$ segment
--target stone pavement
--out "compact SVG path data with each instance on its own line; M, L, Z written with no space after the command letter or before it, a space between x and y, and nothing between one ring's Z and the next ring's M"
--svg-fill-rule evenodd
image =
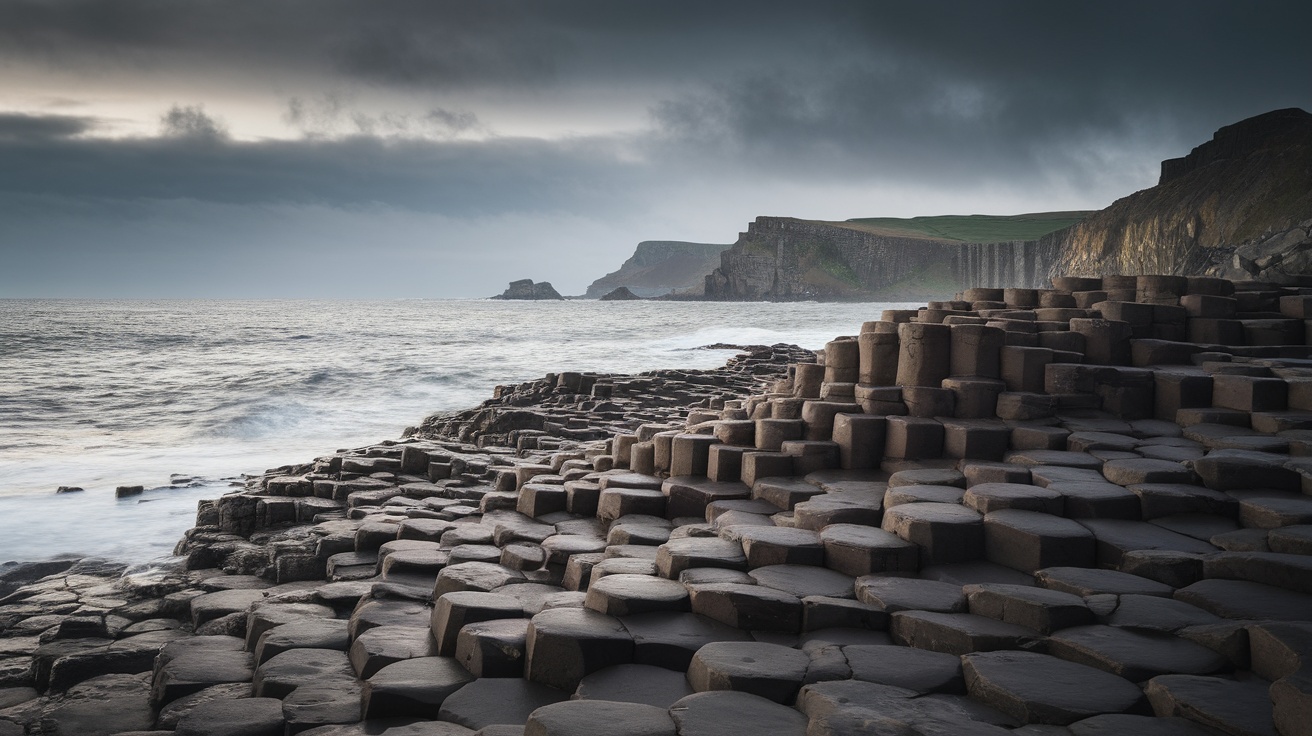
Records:
M116 580L89 560L25 585L0 602L0 734L38 734L733 734L1312 734L1312 335L1312 290L1216 279L1142 276L1053 279L1054 289L976 289L916 311L891 311L808 359L779 347L736 362L729 372L641 378L566 374L504 390L477 411L432 419L403 441L350 451L254 479L245 490L202 504L196 526L179 546L186 569Z

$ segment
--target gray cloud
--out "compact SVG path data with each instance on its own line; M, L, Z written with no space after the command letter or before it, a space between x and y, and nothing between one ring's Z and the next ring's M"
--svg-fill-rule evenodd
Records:
M295 263L331 252L345 264L353 241L401 257L431 229L434 253L478 271L478 289L502 276L477 250L513 255L526 277L570 273L565 265L612 252L597 274L617 266L637 240L672 237L724 241L754 214L849 216L929 214L924 207L982 210L981 202L1034 209L1100 206L1153 181L1159 159L1183 154L1221 126L1276 107L1312 107L1312 50L1290 30L1312 27L1312 4L1288 0L1243 4L1219 0L1106 0L1095 3L954 0L912 3L669 0L660 4L604 1L302 0L12 0L0 4L0 62L9 78L40 88L54 78L49 110L77 111L78 100L98 95L159 96L159 136L98 138L107 121L87 116L0 112L0 253L47 245L70 265L94 250L100 270L130 280L134 263L167 277L161 266L228 250L246 267ZM221 106L234 99L276 108L298 140L249 140L238 137L243 111ZM533 130L536 114L589 132L550 139L498 135L502 129ZM595 124L617 110L650 112L637 128ZM10 289L55 266L29 255L27 272L10 270ZM206 231L203 250L178 246L191 225ZM246 251L223 240L231 222L239 222ZM339 218L336 232L315 228ZM554 247L522 248L536 238Z
M188 199L229 204L281 204L355 207L376 204L420 212L476 217L514 212L582 211L593 207L620 216L633 207L632 193L645 187L646 170L619 160L616 141L602 138L561 141L502 138L485 141L440 141L360 135L327 139L236 141L222 135L222 127L197 107L173 106L161 119L165 137L124 139L69 138L52 135L50 131L77 131L80 119L46 116L37 123L22 121L32 132L20 139L0 138L0 194L109 200Z
M207 114L202 105L174 105L160 117L161 134L168 137L207 140L216 140L228 137L227 130L224 124Z
M90 131L98 125L94 118L62 115L35 115L19 113L0 113L0 145L64 138L81 135Z

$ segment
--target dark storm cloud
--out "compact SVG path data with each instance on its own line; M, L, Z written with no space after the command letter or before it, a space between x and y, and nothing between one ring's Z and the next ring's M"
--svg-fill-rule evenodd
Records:
M30 92L58 79L34 109L84 113L88 116L0 113L0 253L23 246L46 265L0 275L27 289L40 267L54 273L93 250L128 275L140 265L165 282L187 232L204 231L204 249L220 252L228 223L241 220L247 271L319 254L333 227L297 238L325 218L344 217L340 243L419 242L432 227L444 260L486 249L487 263L514 258L518 277L570 269L580 253L613 250L621 261L634 241L666 237L653 229L695 221L708 231L680 237L722 241L757 213L811 216L791 195L824 205L829 194L865 209L844 214L831 205L825 216L912 215L858 198L906 191L904 210L923 195L974 212L977 200L1097 207L1151 182L1158 159L1184 154L1221 126L1278 107L1312 108L1312 47L1303 39L1312 23L1312 3L1297 1L1144 0L871 2L528 0L6 0L0 3L0 69ZM125 99L133 110L158 99L158 135L121 138L125 127L89 116ZM297 140L250 140L240 127L273 105ZM540 113L542 130L587 130L589 134L545 139L499 135L498 127L533 132ZM476 289L488 291L504 275L489 265ZM545 236L557 236L555 247L514 250ZM59 259L36 253L45 237L58 246ZM147 254L116 263L109 251ZM395 111L379 100L407 100ZM87 284L101 271L86 267Z
M659 156L671 160L727 162L751 170L786 163L792 175L849 178L909 177L925 182L1059 174L1078 180L1108 150L1194 145L1218 126L1279 106L1309 106L1312 51L1287 30L1312 26L1312 6L1304 2L1242 3L1192 0L1055 3L1030 0L1000 3L963 0L929 3L819 2L484 2L285 0L281 2L130 0L17 0L0 5L0 57L109 74L116 68L187 68L217 76L261 69L301 75L330 87L345 80L404 90L509 90L548 102L555 92L599 87L639 99L651 109ZM416 131L424 121L348 111L356 133L393 135ZM455 132L482 128L476 111L436 108L432 121ZM292 99L287 121L316 133L304 98Z
M83 134L95 128L97 124L93 118L61 115L33 115L18 113L0 113L0 145L64 138Z
M417 211L475 217L510 212L576 211L585 205L620 212L631 205L626 195L640 185L644 175L633 165L619 162L611 140L580 139L561 142L504 138L481 142L420 140L359 135L342 138L243 142L226 137L221 126L196 106L174 106L162 118L163 137L129 139L63 138L50 131L77 131L80 118L41 117L41 126L26 118L9 127L29 129L22 138L5 138L6 120L0 117L0 194L106 200L191 199L230 204L288 203L348 207L377 204Z

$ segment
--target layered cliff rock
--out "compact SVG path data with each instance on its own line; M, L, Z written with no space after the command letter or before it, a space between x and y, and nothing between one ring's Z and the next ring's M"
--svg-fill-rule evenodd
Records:
M1053 275L1157 274L1202 275L1292 283L1312 282L1312 115L1299 109L1273 111L1224 128L1185 157L1163 161L1160 184L1126 197L1095 213L1050 213L1009 218L969 217L875 219L827 222L761 216L743 232L705 281L705 298L723 300L829 300L937 298L970 287L1045 287Z
M1034 239L968 243L945 235L931 235L933 228L893 227L894 220L827 222L760 216L740 236L734 247L722 254L720 265L706 279L705 298L721 300L837 300L934 298L970 287L1039 286L1057 261L1061 229ZM1054 213L1065 217L1050 219L1058 227L1084 213ZM1047 218L1047 214L1016 217ZM983 220L1007 220L1012 218L977 218Z
M1205 275L1287 282L1312 273L1312 130L1312 114L1296 109L1273 111L1223 128L1187 156L1164 161L1158 186L1129 195L1071 228L1063 240L1057 270L1074 275L1094 276L1115 273Z
M705 275L719 265L719 255L731 245L697 243L678 241L645 241L639 243L633 255L623 263L619 269L596 280L588 287L585 296L589 298L599 298L620 287L627 287L635 296L652 297L691 290L701 292Z

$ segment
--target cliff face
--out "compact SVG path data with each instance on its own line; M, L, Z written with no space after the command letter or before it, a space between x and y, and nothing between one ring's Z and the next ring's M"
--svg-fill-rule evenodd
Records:
M1312 284L1312 114L1293 109L1270 112L1224 128L1185 157L1163 161L1160 184L1129 196L1062 229L1031 239L986 241L989 223L1011 218L979 218L985 225L973 234L959 225L972 217L824 222L760 216L721 257L719 266L706 279L705 298L725 300L832 300L941 298L968 287L1047 287L1053 275L1159 274L1202 275ZM955 230L934 227L935 220L951 220ZM1078 213L1025 216L1033 220Z
M1062 243L1057 270L1074 275L1125 273L1204 275L1284 281L1312 272L1312 243L1307 232L1312 225L1312 115L1300 110L1279 110L1227 126L1185 157L1163 161L1160 184L1122 199L1071 228Z
M706 298L724 300L835 300L936 298L968 287L1040 286L1056 261L1059 231L1036 240L1019 240L990 243L966 243L947 239L894 234L864 229L852 223L810 221L775 217L758 217L740 237L733 247L722 254L720 266L706 278Z
M642 297L662 296L673 292L693 289L700 292L705 275L718 265L720 253L731 246L724 244L710 244L675 241L646 241L639 243L633 255L621 265L620 269L598 279L588 287L585 297L598 298L620 287L626 287L636 295Z

